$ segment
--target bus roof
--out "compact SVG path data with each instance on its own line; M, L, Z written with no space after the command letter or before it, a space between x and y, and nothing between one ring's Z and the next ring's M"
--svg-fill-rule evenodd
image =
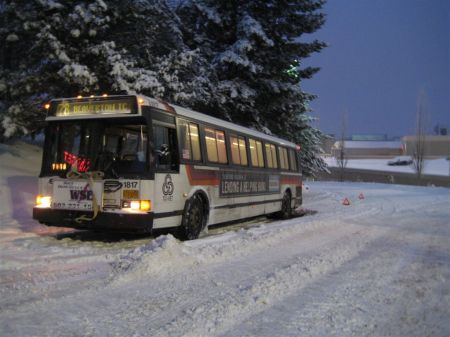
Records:
M63 98L53 99L52 102L73 101L83 101L91 99L95 101L113 99L119 99L134 96L138 101L140 105L153 107L176 115L197 120L197 121L206 123L231 130L262 139L281 145L287 146L296 149L297 145L296 144L280 138L273 136L245 127L217 118L201 113L183 107L146 96L140 95L112 95L107 97L102 96L69 98ZM63 117L49 116L45 120L50 121L65 119L83 119L98 118L100 115L91 114L82 114L84 115ZM119 117L132 116L128 114L110 113L103 117Z
M296 148L297 146L296 144L280 138L265 134L265 133L248 128L217 118L201 113L179 106L172 104L169 106L173 107L177 115L186 117L214 125L225 128L256 137L285 146Z

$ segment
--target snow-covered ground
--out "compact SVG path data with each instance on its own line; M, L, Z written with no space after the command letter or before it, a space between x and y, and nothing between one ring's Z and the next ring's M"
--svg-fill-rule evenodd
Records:
M398 172L411 173L415 173L414 169L412 165L400 166L389 166L388 162L394 159L349 159L346 167L350 168L372 170L377 171ZM424 173L425 174L443 176L449 176L450 172L449 165L450 167L450 161L446 160L446 158L440 158L438 159L429 159L425 160ZM324 159L328 166L333 167L337 167L337 163L335 157L325 157Z
M450 189L443 188L354 183L314 182L304 194L304 207L309 215L284 221L269 222L262 218L226 228L214 229L201 239L182 243L169 235L156 238L130 237L126 240L61 229L49 229L30 220L40 162L38 149L25 143L14 146L0 145L0 336L450 336ZM342 201L346 196L351 200L351 206L343 206ZM357 198L363 192L364 199Z

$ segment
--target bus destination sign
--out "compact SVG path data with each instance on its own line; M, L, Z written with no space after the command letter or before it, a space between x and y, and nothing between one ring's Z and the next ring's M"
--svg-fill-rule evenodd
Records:
M54 115L60 117L67 116L90 115L113 114L130 114L134 112L136 107L136 101L131 97L127 97L123 99L108 99L83 101L79 100L63 100L54 103Z

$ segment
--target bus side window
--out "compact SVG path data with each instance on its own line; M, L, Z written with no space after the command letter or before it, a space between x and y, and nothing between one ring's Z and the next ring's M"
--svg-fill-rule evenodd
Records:
M289 152L289 156L290 166L291 170L296 171L298 171L297 167L296 154L294 150L290 149Z
M205 128L205 140L207 153L208 161L218 163L222 163L227 164L227 157L224 132L222 131L209 128Z
M197 124L189 123L189 131L191 143L192 151L192 156L193 160L200 161L201 159L200 141L199 134L199 128Z
M288 158L287 151L286 149L282 147L278 147L280 159L280 165L281 169L286 170L290 169L289 168Z
M155 166L157 170L177 170L178 163L177 159L176 142L176 131L175 129L162 126L158 125L153 125L153 142L154 150L153 148L154 156Z
M259 141L249 138L250 151L252 166L257 167L264 167L264 161L263 156L262 143Z
M187 160L201 161L201 156L198 126L197 124L187 122L183 120L179 120L180 134L180 139L181 153L182 159Z
M235 164L240 165L247 166L247 154L246 149L245 138L240 136L232 135L230 135L230 143L231 149L232 163Z
M276 155L275 145L271 144L265 143L265 147L266 153L267 163L269 168L276 168L278 167Z
M272 153L272 157L274 166L274 168L278 168L277 154L275 145L272 145L271 143L270 148Z
M248 165L247 154L245 138L241 137L240 136L238 140L239 142L239 149L241 161L241 165L247 166Z

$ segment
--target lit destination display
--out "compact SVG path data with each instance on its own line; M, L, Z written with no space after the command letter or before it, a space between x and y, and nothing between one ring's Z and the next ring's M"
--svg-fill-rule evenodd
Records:
M56 116L68 116L109 114L128 114L135 113L136 109L136 100L131 97L127 97L119 99L109 99L81 101L79 100L64 100L56 102L53 102L53 114Z

